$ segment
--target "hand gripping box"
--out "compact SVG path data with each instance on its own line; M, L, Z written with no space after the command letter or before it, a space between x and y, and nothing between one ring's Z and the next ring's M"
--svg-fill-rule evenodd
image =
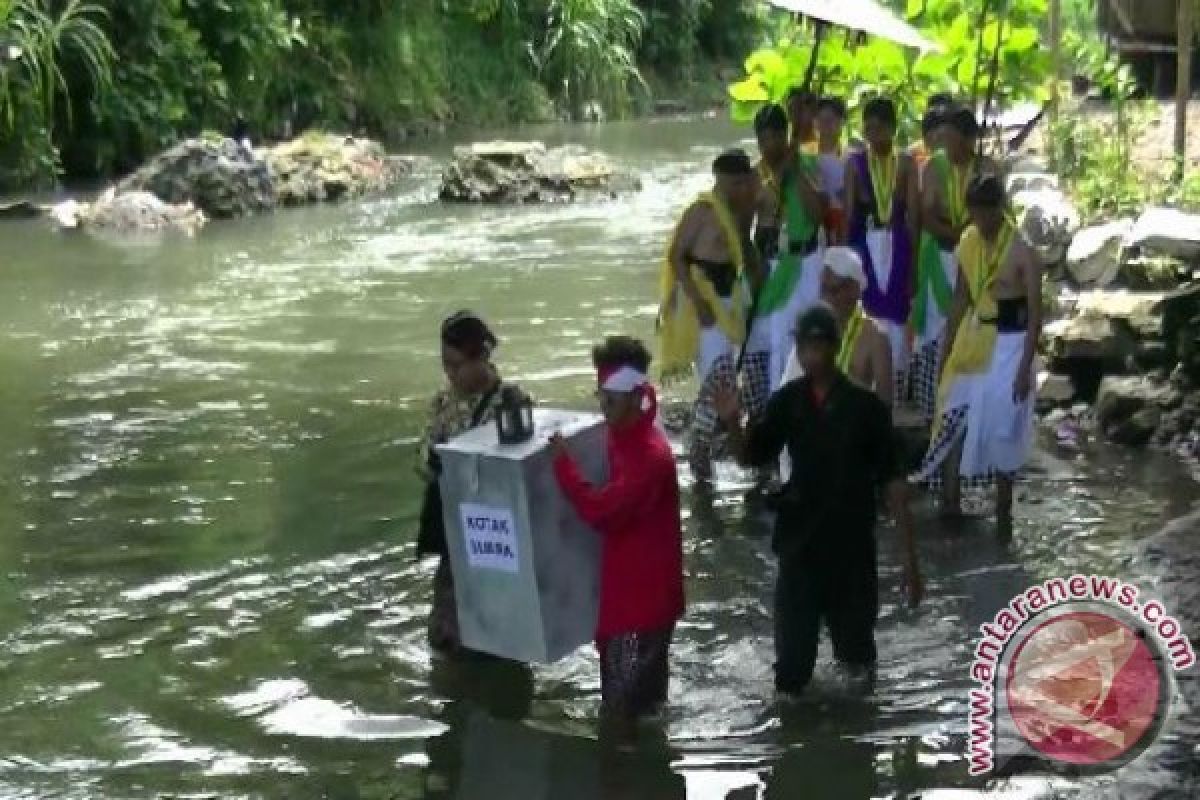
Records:
M534 409L535 434L531 440L517 445L499 445L495 425L482 425L437 448L442 462L441 487L449 553L454 574L461 640L467 648L527 663L553 663L594 639L598 611L600 544L599 536L582 522L561 492L554 476L548 438L555 431L561 432L586 478L597 483L606 476L606 444L601 416L544 409Z

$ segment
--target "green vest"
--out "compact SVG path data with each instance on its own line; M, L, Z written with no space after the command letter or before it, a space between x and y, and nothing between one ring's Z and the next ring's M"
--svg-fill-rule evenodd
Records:
M803 256L791 252L791 244L805 245L816 236L819 229L819 220L814 220L802 200L796 183L800 175L816 175L819 168L816 154L800 152L793 164L785 173L779 200L786 225L788 239L777 263L760 292L757 313L766 316L786 307L802 274Z
M927 231L922 231L918 258L917 286L912 309L911 326L916 333L924 333L929 313L929 299L931 294L936 307L944 315L948 314L954 295L954 290L945 273L941 258L942 248L936 238ZM957 227L965 222L965 209L952 207L954 171L945 152L939 150L929 159L928 168L940 183L945 203L951 217L951 223Z

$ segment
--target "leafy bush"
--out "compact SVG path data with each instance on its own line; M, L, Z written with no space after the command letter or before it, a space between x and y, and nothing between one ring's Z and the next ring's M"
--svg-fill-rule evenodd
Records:
M533 54L538 73L553 96L575 115L583 115L590 104L596 103L606 110L624 112L628 108L629 86L641 82L635 56L644 23L643 15L630 0L550 0L545 19L545 33L533 46Z
M1108 53L1099 38L1085 29L1064 32L1064 50L1076 74L1084 76L1106 96L1110 98L1115 112L1112 121L1089 114L1082 110L1060 114L1052 126L1047 139L1050 162L1074 197L1085 219L1093 219L1135 213L1152 199L1154 182L1134 167L1132 158L1137 136L1146 126L1148 107L1134 100L1137 87L1130 68Z
M947 91L964 99L983 94L995 59L997 76L994 100L996 106L1046 98L1045 81L1049 74L1049 58L1039 44L1038 26L1046 10L1046 0L1008 0L1000 19L993 13L982 27L982 0L907 0L906 13L927 38L942 45L942 52L918 53L877 37L865 39L834 28L824 37L814 75L814 90L845 96L852 111L871 95L886 93L893 98L904 116L905 134L912 135L930 94ZM813 28L784 17L778 21L773 45L754 52L745 63L747 77L729 87L735 120L748 121L763 102L780 102L791 87L802 84L808 70L815 37Z
M55 177L60 165L72 176L95 176L129 169L179 138L207 130L228 131L235 117L242 116L256 138L283 137L316 125L367 131L386 138L416 122L452 120L470 124L492 124L588 114L598 105L607 115L625 114L642 85L639 61L683 76L704 59L742 49L757 35L757 4L687 0L0 0L0 43L15 40L26 56L0 69L0 184L10 187Z
M85 93L101 98L112 86L114 53L107 37L98 24L106 12L100 7L84 0L69 0L58 9L46 0L13 0L0 6L0 40L6 49L0 64L0 129L4 134L3 154L10 181L42 182L56 174L58 162L54 144L58 128L69 130L74 122L77 95Z

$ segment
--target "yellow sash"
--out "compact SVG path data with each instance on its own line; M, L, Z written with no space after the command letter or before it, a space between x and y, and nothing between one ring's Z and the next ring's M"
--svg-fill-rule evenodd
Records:
M757 171L764 186L769 189L773 197L778 198L780 193L778 181L774 171L765 161L760 159L757 165Z
M952 350L947 359L939 389L939 406L943 405L957 375L982 373L988 369L997 338L996 318L997 305L991 291L1001 267L1005 263L1015 237L1015 228L1011 222L1005 222L993 247L989 247L975 226L967 227L957 251L960 267L970 295L971 307L959 326Z
M658 323L660 352L658 366L662 380L686 377L692 372L699 345L700 324L691 301L683 294L669 255L674 250L679 231L678 224L670 241L660 274L660 305ZM691 275L703 299L714 312L717 327L735 344L741 344L746 334L745 316L748 298L744 280L745 264L741 241L732 213L721 198L711 191L701 194L692 205L707 204L715 212L737 274L731 303L727 306L702 270L691 265Z
M860 302L851 316L843 333L837 359L838 369L849 376L852 366L853 358L866 318Z
M894 201L898 169L898 156L894 150L886 157L879 157L873 151L867 150L868 170L870 175L876 206L876 220L880 227L886 228L890 226Z

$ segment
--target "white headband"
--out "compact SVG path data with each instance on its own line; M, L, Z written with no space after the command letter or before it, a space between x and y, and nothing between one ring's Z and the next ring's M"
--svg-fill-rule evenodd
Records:
M650 383L647 375L631 367L623 366L601 379L601 388L608 391L621 392L631 392Z
M840 277L854 280L864 291L867 287L867 281L862 261L857 252L853 248L842 246L835 246L827 249L824 258L824 265L834 274Z

